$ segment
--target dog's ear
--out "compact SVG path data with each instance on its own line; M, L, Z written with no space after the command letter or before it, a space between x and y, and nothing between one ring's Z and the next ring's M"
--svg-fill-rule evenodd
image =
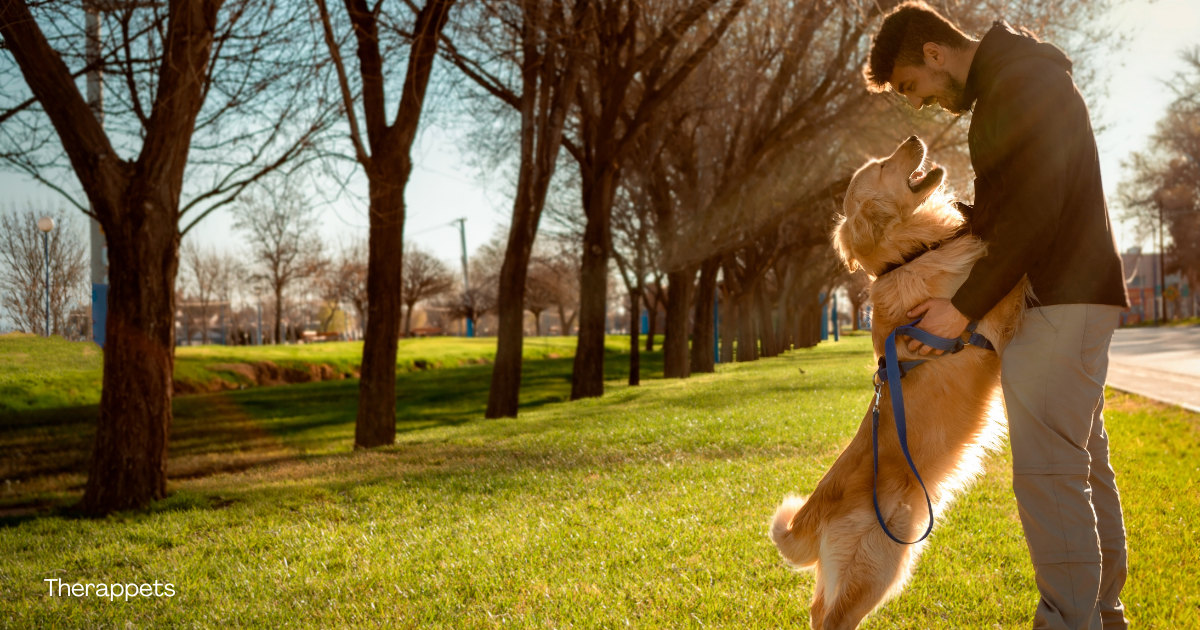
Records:
M860 268L858 258L869 254L874 250L879 234L872 218L877 204L871 200L862 205L852 218L843 215L836 230L835 246L840 256L852 272Z

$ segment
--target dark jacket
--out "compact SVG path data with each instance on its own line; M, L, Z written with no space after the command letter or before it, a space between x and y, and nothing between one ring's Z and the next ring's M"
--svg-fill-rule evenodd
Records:
M964 97L975 106L968 137L971 158L975 173L975 204L968 217L971 231L989 244L987 254L975 264L969 277L952 300L957 309L975 320L986 314L1028 273L1037 305L1086 303L1128 306L1122 268L1103 193L1098 153L1087 107L1070 74L1072 62L1061 50L998 21L980 42L970 69Z

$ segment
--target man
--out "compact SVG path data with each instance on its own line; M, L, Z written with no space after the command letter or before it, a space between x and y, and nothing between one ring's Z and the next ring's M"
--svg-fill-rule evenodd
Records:
M1014 490L1041 597L1034 619L1034 629L1123 629L1128 626L1119 596L1126 577L1126 543L1120 501L1108 455L1108 440L1101 413L1110 339L1127 302L1122 269L1103 194L1097 150L1087 108L1070 75L1071 61L1058 49L997 21L981 40L973 40L922 2L905 2L887 16L873 42L864 76L871 91L895 90L917 108L935 103L955 115L974 110L968 137L975 177L975 207L963 206L971 231L989 244L987 252L952 299L930 299L909 314L924 317L919 327L941 337L960 337L970 319L981 318L1027 274L1035 295L1023 324L1002 355L1002 383L1013 456ZM931 349L912 339L909 348L927 354Z

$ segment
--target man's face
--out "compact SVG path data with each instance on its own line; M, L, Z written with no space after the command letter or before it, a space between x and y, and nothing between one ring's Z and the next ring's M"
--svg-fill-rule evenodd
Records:
M964 97L965 87L964 83L955 79L949 72L943 69L930 67L927 60L926 65L920 66L898 65L894 68L890 84L893 90L905 97L913 107L919 110L924 106L931 106L936 102L945 110L955 115L960 115L968 112L970 108Z

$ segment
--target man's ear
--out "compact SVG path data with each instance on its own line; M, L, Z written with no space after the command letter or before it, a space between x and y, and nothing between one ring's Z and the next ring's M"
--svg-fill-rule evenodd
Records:
M936 69L941 69L944 65L946 61L945 51L937 44L932 42L926 42L923 47L923 56L927 65Z

